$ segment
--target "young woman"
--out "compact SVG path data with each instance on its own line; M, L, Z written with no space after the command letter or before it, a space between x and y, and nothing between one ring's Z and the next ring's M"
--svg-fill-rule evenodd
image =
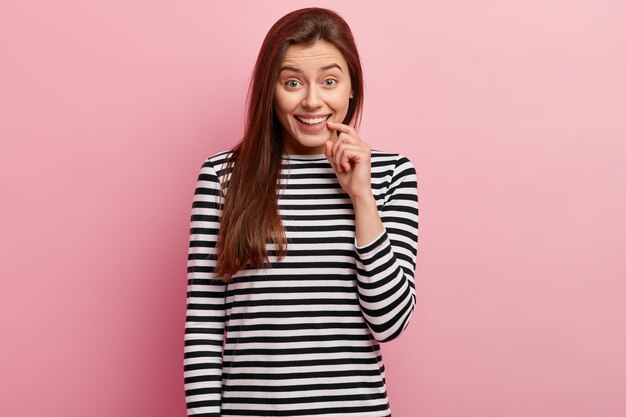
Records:
M252 78L244 137L235 148L210 156L202 165L193 202L188 263L188 283L184 365L186 403L189 416L339 416L382 417L391 415L385 384L385 371L379 343L395 339L406 329L415 307L414 272L417 246L418 216L416 171L410 160L400 154L373 150L356 133L363 102L363 80L359 56L349 27L339 15L326 9L310 8L290 12L272 26L261 47Z

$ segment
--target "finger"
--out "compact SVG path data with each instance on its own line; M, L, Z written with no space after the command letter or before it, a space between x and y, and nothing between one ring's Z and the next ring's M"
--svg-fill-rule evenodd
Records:
M356 144L362 142L347 134L343 132L338 132L337 135L337 140L334 142L333 147L333 155L337 152L339 148L343 143L352 144Z
M361 146L362 156L363 158L367 159L366 153L369 152L369 146L359 138L353 136L357 132L349 126L337 123L334 123L335 126L347 131L347 133L336 128L337 138L332 145L329 153L330 153L331 164L338 173L351 171L352 167L350 163L350 158L345 157L342 150L344 146L349 145L357 146L358 147L349 149L358 150Z
M343 143L343 144L347 144L356 145L363 144L365 143L343 132L339 134L338 139L335 143L339 146Z
M354 145L365 144L362 141L345 132L341 132L337 131L337 139L333 146L333 155L341 152L342 146L349 145ZM342 161L340 165L346 168L346 162L341 160L340 155L334 159L337 161ZM351 170L351 165L347 164L346 172Z
M351 160L359 160L363 161L367 160L367 150L361 146L357 144L348 144L344 143L338 150L335 156L335 160L337 165L342 167L346 172L350 172L352 169Z
M328 158L332 157L333 141L330 140L330 139L325 142L325 154L327 158Z
M334 144L332 140L328 140L325 144L325 154L334 171L335 169L335 165L333 159L333 148Z
M338 135L337 140L333 143L332 155L334 155L343 144L347 144L361 146L367 148L368 145L364 142L353 137L345 133L341 132Z
M355 135L356 136L358 136L356 131L354 127L351 126L346 124L329 121L325 122L329 128L342 132Z
M344 148L343 146L339 146L336 150L333 157L335 163L338 168L339 168L339 172L348 172L348 170L345 165L343 160L344 156Z
M333 145L332 154L333 159L336 167L339 168L339 172L343 172L343 166L341 163L342 147L345 139L346 133L338 133L337 139Z
M328 121L326 123L328 127L339 132L342 132L352 136L359 140L360 140L360 138L354 127L345 124Z
M344 172L340 162L340 154L341 156L340 148L337 148L336 145L337 144L335 141L335 145L333 147L332 161L336 171L339 172Z

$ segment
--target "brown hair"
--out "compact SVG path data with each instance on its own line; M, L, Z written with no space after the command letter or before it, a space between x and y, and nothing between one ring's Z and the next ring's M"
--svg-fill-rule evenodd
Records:
M344 123L354 122L357 127L360 121L363 103L363 77L359 55L349 26L336 12L321 8L305 8L288 13L276 22L266 35L257 58L248 92L246 126L242 140L235 146L230 154L225 171L230 176L222 182L222 189L226 190L223 210L217 245L218 256L214 274L228 282L236 272L244 268L246 263L255 268L267 267L266 243L271 242L275 243L277 258L282 259L286 252L287 239L278 210L277 198L277 187L282 160L283 147L280 124L273 110L275 86L278 79L279 69L287 49L291 44L310 44L321 39L332 44L342 53L348 64L353 94Z

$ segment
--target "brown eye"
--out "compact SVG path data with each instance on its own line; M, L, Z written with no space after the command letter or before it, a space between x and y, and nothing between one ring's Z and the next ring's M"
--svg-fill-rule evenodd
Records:
M323 81L324 86L331 87L336 85L337 84L337 80L333 79L327 79Z

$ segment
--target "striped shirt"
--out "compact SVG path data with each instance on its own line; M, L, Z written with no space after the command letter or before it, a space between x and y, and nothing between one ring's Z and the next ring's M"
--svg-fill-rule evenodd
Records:
M354 212L350 196L343 191L325 155L283 155L278 196L279 213L288 239L286 256L278 262L273 244L268 243L270 268L240 270L227 285L212 276L216 255L215 248L223 205L223 192L220 185L224 175L228 151L222 151L208 158L202 165L193 199L187 274L188 284L184 346L184 377L187 412L189 416L248 416L383 417L391 415L385 384L385 370L379 343L395 339L405 330L413 314L416 299L414 277L417 250L418 208L416 171L410 160L400 154L371 150L372 189L385 231L367 244L358 246L355 237Z

